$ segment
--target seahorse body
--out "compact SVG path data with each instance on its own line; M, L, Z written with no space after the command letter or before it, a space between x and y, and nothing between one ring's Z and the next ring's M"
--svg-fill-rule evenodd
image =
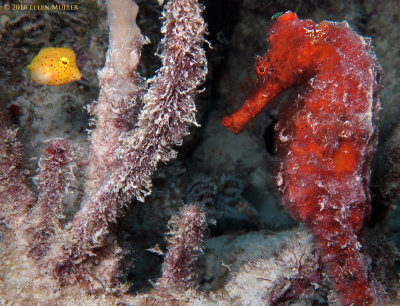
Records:
M222 123L236 133L280 92L298 84L300 93L294 102L282 107L276 128L276 142L277 172L275 181L281 195L285 207L295 219L304 223L313 230L321 251L321 258L325 271L330 278L341 304L367 305L377 303L381 289L367 269L369 258L365 255L358 237L370 212L369 181L369 164L377 142L377 114L380 106L377 94L377 81L379 68L368 41L351 30L346 22L339 23L324 21L317 25L310 20L300 20L293 12L288 12L276 19L269 32L269 49L265 56L257 59L256 69L258 76L256 88L238 112L224 119Z

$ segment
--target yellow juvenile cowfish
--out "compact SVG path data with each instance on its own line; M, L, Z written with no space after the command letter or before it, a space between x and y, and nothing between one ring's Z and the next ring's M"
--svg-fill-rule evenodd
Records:
M43 85L62 85L82 79L82 75L76 65L76 57L74 51L68 48L42 48L32 61L26 68L31 70L31 77L34 82Z

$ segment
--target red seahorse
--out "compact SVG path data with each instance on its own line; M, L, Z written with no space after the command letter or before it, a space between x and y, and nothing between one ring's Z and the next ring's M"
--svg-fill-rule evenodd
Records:
M369 257L364 254L359 238L363 225L370 214L370 199L368 187L370 173L369 164L377 142L377 114L380 106L377 94L379 68L369 41L358 35L345 22L339 23L324 21L317 25L312 20L299 20L295 13L287 12L274 20L268 35L269 49L266 55L257 59L256 70L258 77L256 87L239 111L223 119L222 123L236 134L281 91L297 85L299 93L294 102L282 107L276 127L277 172L275 181L285 207L294 218L312 229L320 249L324 269L331 280L341 305L368 305L378 303L382 290L368 270Z

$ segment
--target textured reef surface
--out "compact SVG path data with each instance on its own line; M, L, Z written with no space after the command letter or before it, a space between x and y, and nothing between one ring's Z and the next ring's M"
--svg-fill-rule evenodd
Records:
M400 11L398 1L291 1L221 0L200 1L205 10L196 7L197 1L170 0L178 5L178 13L171 14L155 0L138 0L139 11L135 22L134 12L124 21L135 25L126 34L113 38L121 44L110 45L109 15L106 2L80 0L77 10L13 10L0 6L0 141L1 205L12 193L16 199L10 207L0 206L0 300L3 304L170 305L237 305L400 304L399 287L400 209L397 205L400 188L400 108L398 104L400 93L400 32L397 28ZM34 83L27 66L43 47L65 47L74 50L82 80L59 86L45 86ZM181 104L180 95L194 95L187 83L202 83L205 62L194 61L204 50L189 47L204 32L212 48L203 43L208 63L208 73L202 91L195 96L196 114L190 99ZM118 169L139 168L144 163L150 164L113 197L106 197L121 186L103 184ZM250 105L246 113L223 123L239 134L232 133L221 124L221 120L239 109L243 104ZM177 48L182 29L194 37L185 48ZM112 57L112 48L123 50L126 37L136 37L122 55ZM111 211L98 204L105 199L118 205ZM188 82L163 83L165 74L168 78L181 77ZM145 150L171 145L175 151L153 150L151 157ZM91 210L82 209L97 194L101 201L93 201ZM189 51L197 54L182 61L178 55ZM84 223L96 209L100 214L93 216L90 229ZM185 139L153 135L173 135L177 129ZM109 187L110 193L98 194L94 191ZM185 28L187 22L199 30L191 32ZM31 204L24 208L17 205L22 199ZM179 19L165 26L166 17ZM65 5L68 1L54 0L54 4ZM200 12L207 24L207 32L203 27ZM118 56L127 58L122 67ZM191 18L182 18L191 9ZM176 71L190 71L180 76ZM34 215L48 216L34 220Z

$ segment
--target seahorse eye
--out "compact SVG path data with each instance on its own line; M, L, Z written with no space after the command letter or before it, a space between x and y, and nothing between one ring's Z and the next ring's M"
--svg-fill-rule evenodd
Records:
M264 73L265 72L265 68L263 67L261 67L257 70L261 73Z

